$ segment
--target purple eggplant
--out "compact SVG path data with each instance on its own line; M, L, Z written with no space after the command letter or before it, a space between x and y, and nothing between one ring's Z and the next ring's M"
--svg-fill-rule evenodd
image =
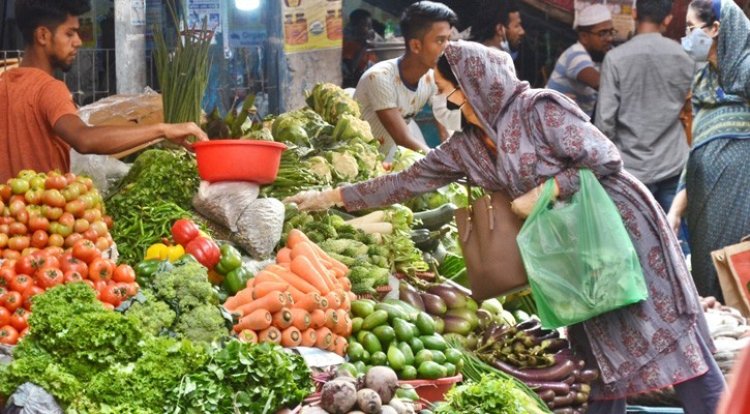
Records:
M413 289L404 288L404 285L411 286L406 283L402 282L400 286L399 293L399 299L404 302L414 307L419 310L423 311L425 310L425 306L419 293L419 292Z
M563 363L555 365L551 367L540 369L527 369L521 370L498 359L494 359L491 364L496 368L525 382L528 381L546 381L550 382L555 381L559 381L569 376L575 368L575 364L571 361L567 361Z
M597 379L599 377L599 373L597 369L593 369L589 370L582 370L578 378L583 382L586 383L590 383Z
M436 295L443 299L449 309L461 309L466 307L467 303L467 298L464 294L449 286L443 285L435 285L427 289L427 292L431 294Z
M569 349L569 343L567 339L561 338L556 338L552 339L543 340L541 344L548 352L553 353L567 349Z
M421 292L420 296L424 304L424 308L429 314L434 315L440 316L444 315L447 311L447 306L444 300L439 296L433 294Z
M448 333L456 333L462 335L468 335L472 330L472 326L471 322L457 316L448 315L444 319L445 324L444 331Z
M563 382L524 381L527 386L531 388L538 393L545 391L552 391L556 395L567 395L571 390L571 386Z
M537 328L541 329L541 324L539 320L535 318L531 318L519 323L516 325L516 329L525 331L530 330Z
M575 401L576 392L572 391L565 396L556 396L553 401L554 406L556 409L566 407L571 407Z
M546 402L551 401L555 398L556 395L555 395L554 391L550 390L545 390L539 391L541 390L535 390L539 396L541 400Z

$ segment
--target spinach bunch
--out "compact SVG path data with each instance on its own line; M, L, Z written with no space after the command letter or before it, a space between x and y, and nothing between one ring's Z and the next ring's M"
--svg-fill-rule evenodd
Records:
M214 351L211 361L200 371L187 376L175 391L178 399L174 414L195 412L226 413L246 412L251 413L274 413L284 407L292 407L298 404L310 393L314 390L309 370L300 356L288 353L277 345L266 343L254 345L231 340L222 348Z
M465 413L488 414L541 414L550 412L538 405L536 401L516 385L514 381L493 375L484 375L479 382L469 382L453 388L446 394L446 402L436 407L435 414L460 414Z

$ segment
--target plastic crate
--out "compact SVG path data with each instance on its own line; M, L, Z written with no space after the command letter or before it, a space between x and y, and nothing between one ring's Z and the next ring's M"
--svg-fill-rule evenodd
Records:
M627 414L684 414L684 410L682 408L670 407L656 407L634 406L627 406Z

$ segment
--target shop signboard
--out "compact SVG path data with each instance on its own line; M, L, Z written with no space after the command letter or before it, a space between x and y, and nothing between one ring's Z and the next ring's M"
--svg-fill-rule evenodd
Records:
M338 48L342 47L343 31L342 6L342 0L283 0L282 12L285 47L286 53L294 53L313 50Z

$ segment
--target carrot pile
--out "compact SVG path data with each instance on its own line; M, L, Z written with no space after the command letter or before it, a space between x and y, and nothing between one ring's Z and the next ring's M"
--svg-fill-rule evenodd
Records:
M291 230L288 236L286 246L277 253L276 263L268 266L247 282L246 288L229 298L224 305L227 310L240 316L239 322L233 328L241 340L249 342L274 342L286 347L304 346L325 349L343 356L346 352L348 344L347 337L351 334L352 322L348 312L352 301L357 298L351 291L351 284L347 276L349 268L328 255L299 230Z

